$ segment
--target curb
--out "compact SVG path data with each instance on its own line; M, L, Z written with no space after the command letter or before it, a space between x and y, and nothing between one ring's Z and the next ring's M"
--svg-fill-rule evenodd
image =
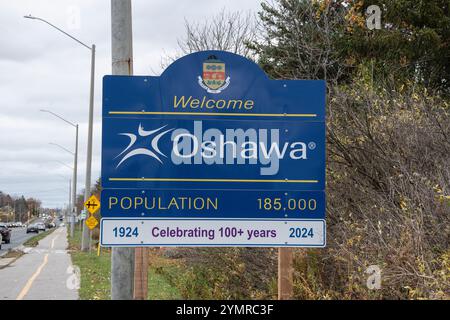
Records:
M7 264L0 266L0 270L1 270L7 267L16 261L20 258L26 253L22 251L19 251L23 253L22 254L14 258ZM5 255L4 253L2 256ZM9 251L6 252L9 253Z

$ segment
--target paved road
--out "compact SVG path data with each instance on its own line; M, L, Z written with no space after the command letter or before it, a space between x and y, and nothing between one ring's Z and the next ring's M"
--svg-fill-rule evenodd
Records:
M21 245L27 240L32 237L36 235L35 233L31 233L27 234L26 232L26 228L14 228L16 229L12 229L11 240L12 241L8 244L4 243L2 244L2 248L0 251L0 255L4 252L8 251L8 249L12 249L17 247Z
M27 234L26 232L26 228L14 228L12 229L11 240L10 244L2 243L2 247L0 251L0 256L4 253L6 253L9 249L13 249L20 246L30 238L36 235L36 233L31 233ZM38 220L33 221L33 223L43 222L42 221L41 219L36 219ZM55 223L58 227L60 223L58 219Z
M54 300L58 299L65 300L71 300L78 299L77 280L71 261L70 256L67 251L67 232L65 227L61 227L39 242L38 246L32 249L13 263L3 269L0 269L0 300Z

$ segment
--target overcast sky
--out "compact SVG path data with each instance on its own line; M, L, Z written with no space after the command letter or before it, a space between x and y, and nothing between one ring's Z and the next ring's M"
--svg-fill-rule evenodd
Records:
M38 109L49 109L80 125L78 191L84 188L86 161L90 58L90 51L42 22L22 18L29 14L43 18L67 31L84 42L97 44L93 162L92 181L96 180L100 173L101 118L101 80L104 74L111 74L110 0L19 0L11 1L1 0L0 21L0 191L19 196L39 198L45 207L62 207L68 203L69 180L71 176L71 170L58 162L73 166L73 156L50 144L52 142L73 150L75 143L75 129L47 113L40 113ZM238 10L257 12L260 6L257 0L133 0L134 71L136 75L159 75L161 56L177 52L177 40L184 36L184 20L199 21L218 12L224 7L233 12Z

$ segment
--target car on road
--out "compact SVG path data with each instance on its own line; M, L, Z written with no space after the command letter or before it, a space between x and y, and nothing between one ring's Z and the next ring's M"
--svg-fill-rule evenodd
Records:
M45 231L46 229L46 227L44 223L38 223L37 226L39 231Z
M39 233L39 229L37 225L38 224L30 224L27 228L26 233L32 233L30 232Z
M6 224L2 223L0 223L0 233L2 237L2 241L3 241L8 244L9 242L10 244L11 236L11 230L8 228Z
M46 224L46 228L49 229L54 228L55 227L55 223L51 222L47 222Z

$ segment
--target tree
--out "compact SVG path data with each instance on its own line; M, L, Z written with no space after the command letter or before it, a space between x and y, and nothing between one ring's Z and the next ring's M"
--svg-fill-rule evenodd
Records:
M28 198L26 201L28 209L29 209L31 215L37 216L39 212L39 208L41 207L42 202L39 200L32 198Z
M338 2L328 1L288 0L278 0L273 3L265 2L261 4L262 10L259 14L261 25L260 31L262 35L262 41L255 41L251 46L259 57L258 61L262 68L271 76L275 78L300 79L314 79L337 80L343 76L345 67L336 46L337 41L343 32L345 13L347 9Z
M180 57L197 51L214 50L219 50L232 52L249 58L253 58L253 51L249 48L249 44L256 40L256 22L252 13L243 13L238 11L234 12L228 12L223 8L217 15L213 16L201 23L197 22L191 22L185 19L185 26L186 34L184 38L178 40L178 45L181 52L173 56L168 56L164 57L161 64L164 68Z
M373 0L369 2L358 0L351 0L349 4L349 10L346 17L347 27L340 43L343 56L352 60L356 65L371 62L375 80L388 78L395 79L400 85L409 79L413 79L416 83L421 83L428 87L449 93L450 83L450 2L446 0L430 0L426 1L406 0ZM380 30L369 30L364 23L365 13L369 5L378 5L381 9L381 19L382 25Z
M259 16L261 20L263 41L254 42L253 47L258 56L260 65L272 76L276 78L319 79L344 81L348 82L356 75L369 69L372 82L395 81L399 87L412 80L425 86L448 94L450 89L450 2L446 0L417 1L413 0L375 0L368 2L360 0L277 0L273 3L263 2ZM366 25L368 5L378 5L381 9L381 29L369 30Z
M99 179L101 178L97 179L92 191L92 194L94 194L98 197L100 197L101 189L102 191L101 183L101 179Z
M23 222L24 216L25 218L28 210L28 206L24 196L21 196L21 197L17 199L14 201L15 217L16 221L20 221Z

